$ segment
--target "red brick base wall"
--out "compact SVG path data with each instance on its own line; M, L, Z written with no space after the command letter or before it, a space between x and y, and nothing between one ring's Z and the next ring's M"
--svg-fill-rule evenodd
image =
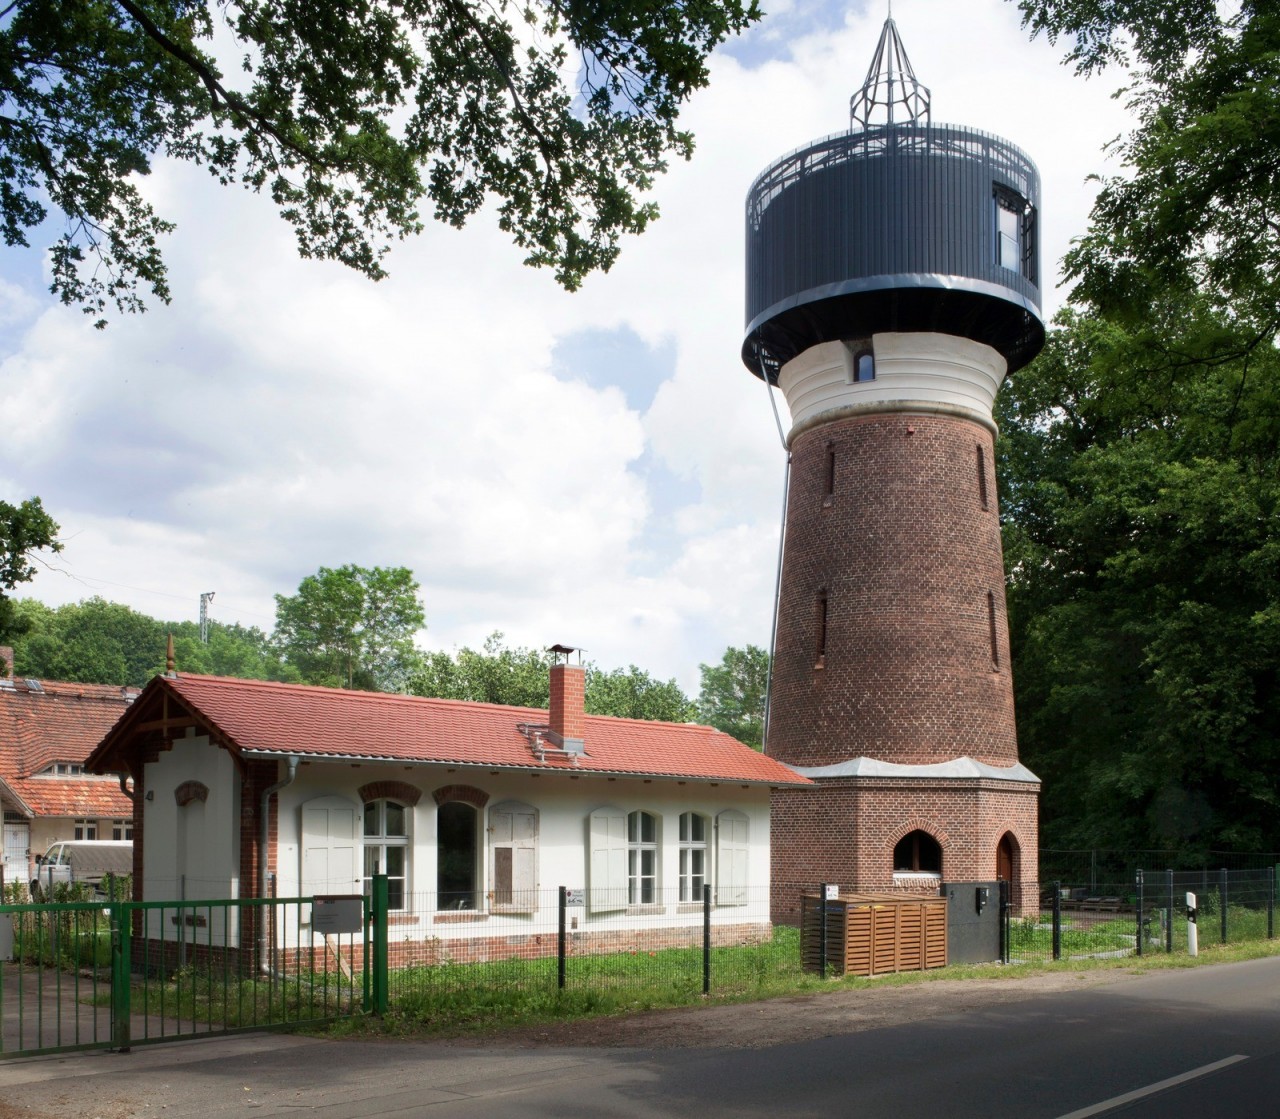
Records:
M389 945L390 966L393 970L411 967L494 962L503 960L555 958L559 941L555 933L480 936L460 939L430 938L412 941L392 941ZM170 974L181 965L248 978L256 969L252 948L228 949L187 945L184 953L176 942L134 937L132 945L133 965L154 974ZM567 934L566 954L575 957L626 954L640 955L672 948L697 948L703 943L700 924L668 928L624 929L589 932L577 931ZM290 973L300 970L335 971L339 968L332 950L320 942L271 953L272 966ZM712 925L711 946L726 947L758 944L769 940L773 930L768 922L747 922L731 925ZM363 945L351 943L344 937L340 951L345 962L357 973L363 968Z
M1002 836L1011 835L1014 851L1013 879L1015 900L1025 897L1033 908L1037 901L1038 861L1038 788L1036 784L975 779L961 780L872 778L822 779L816 789L775 790L771 802L771 916L775 923L794 925L800 920L799 890L825 883L840 885L842 892L881 892L897 889L927 891L934 887L918 879L895 883L892 857L896 843L917 828L936 839L942 850L941 881L989 881L997 878L996 851Z

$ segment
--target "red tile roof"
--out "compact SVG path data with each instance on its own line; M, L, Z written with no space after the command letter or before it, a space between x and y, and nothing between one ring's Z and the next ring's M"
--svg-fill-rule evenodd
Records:
M285 755L352 760L428 763L540 771L718 780L760 785L807 785L810 781L783 765L711 727L586 715L583 754L576 761L553 753L539 762L520 724L546 725L547 710L207 676L180 675L153 679L136 706L103 741L90 759L95 768L109 768L127 746L131 722L143 722L162 690L173 695L234 750L245 755Z
M128 695L116 686L40 681L37 689L22 681L6 681L0 687L0 778L4 799L13 803L8 807L29 816L126 818L132 815L132 804L121 792L116 780L90 776L81 777L45 775L41 772L55 762L84 763L95 745L127 709L127 700L138 693L131 689Z

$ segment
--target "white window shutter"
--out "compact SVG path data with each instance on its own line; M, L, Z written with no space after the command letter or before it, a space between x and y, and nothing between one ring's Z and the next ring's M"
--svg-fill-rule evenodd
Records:
M626 815L620 809L605 806L590 813L588 820L588 903L590 913L624 910L628 903L627 842Z
M506 801L492 807L489 813L489 825L491 860L490 894L494 908L521 913L533 912L538 908L537 881L538 812L532 806L518 802Z
M357 829L357 809L354 803L343 798L329 796L312 799L301 806L301 895L359 892L360 880L356 864L361 843Z
M717 815L717 871L716 902L717 906L735 906L746 905L748 901L748 873L750 853L747 816L739 810L726 810Z

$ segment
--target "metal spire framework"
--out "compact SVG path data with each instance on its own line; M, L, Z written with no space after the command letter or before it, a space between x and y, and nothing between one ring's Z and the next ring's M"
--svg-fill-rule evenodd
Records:
M875 53L862 88L850 101L851 127L868 128L875 125L891 125L898 123L930 122L930 90L917 80L897 30L891 13L883 27Z

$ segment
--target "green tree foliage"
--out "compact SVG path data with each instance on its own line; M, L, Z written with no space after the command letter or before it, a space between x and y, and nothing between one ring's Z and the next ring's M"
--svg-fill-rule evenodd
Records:
M19 675L62 681L141 686L165 668L165 653L168 634L174 635L176 665L179 671L264 679L290 679L290 672L275 655L266 636L260 630L233 625L211 625L208 644L200 642L198 625L192 622L170 623L136 612L127 606L96 598L52 608L34 600L19 600L13 605L20 634L14 638L16 668Z
M1022 755L1044 778L1043 837L1050 846L1097 845L1275 849L1280 845L1276 668L1280 651L1279 523L1280 373L1275 346L1280 307L1280 9L1249 0L1234 6L1191 0L1019 0L1032 32L1069 42L1068 57L1084 74L1119 66L1137 125L1113 144L1125 169L1102 181L1088 231L1067 256L1075 310L1062 319L1043 357L1015 377L1000 399L1002 487L1011 630Z
M500 631L486 638L482 652L463 647L452 655L440 651L424 655L422 667L411 680L408 690L417 695L544 709L549 705L549 674L553 661L550 653L522 647L508 648ZM590 663L585 665L585 710L592 714L663 721L687 722L695 708L673 680L659 681L635 666L605 671Z
M585 687L585 709L588 713L635 719L682 723L694 720L696 707L679 687L675 679L660 681L634 665L609 671L602 670L593 664L587 664Z
M301 682L301 675L294 666L283 662L269 635L259 628L211 621L208 630L208 641L202 641L198 622L165 623L165 632L173 634L176 671L238 678ZM155 674L163 670L164 652L162 648L153 668Z
M1026 26L1054 41L1064 36L1071 44L1067 58L1086 74L1114 65L1125 69L1125 95L1136 114L1136 129L1114 145L1126 166L1124 173L1105 179L1096 201L1089 231L1067 255L1068 274L1078 281L1075 297L1133 322L1146 319L1148 306L1170 288L1194 291L1262 336L1274 334L1280 302L1280 7L1255 0L1220 5L1211 0L1019 0Z
M1250 326L1221 316L1207 298L1182 295L1157 304L1134 331L1078 313L1063 316L1043 356L1012 379L999 400L1001 479L1020 746L1023 758L1043 779L1042 832L1047 846L1174 847L1184 849L1278 849L1280 837L1280 434L1280 357L1273 346L1253 347ZM1175 350L1151 345L1159 325L1180 331Z
M363 568L353 564L334 569L321 567L315 575L304 578L294 596L276 595L277 616L273 640L285 662L295 668L304 682L328 686L402 692L418 668L421 655L414 645L414 635L425 626L425 615L413 574L408 568Z
M549 669L552 661L548 653L522 647L510 648L504 644L503 633L495 631L487 637L480 652L464 646L453 654L437 651L425 654L420 667L410 680L409 691L414 695L545 709L549 702Z
M701 683L697 706L699 718L756 749L762 749L766 693L769 667L768 653L759 647L748 645L744 648L729 647L718 665L700 664Z
M587 4L538 0L522 6L502 0L389 0L381 4L304 4L294 0L13 0L0 10L0 86L5 92L0 128L0 222L7 245L22 244L52 209L65 215L66 231L53 246L53 291L90 314L142 308L141 285L166 302L170 295L158 240L173 227L154 210L137 183L158 154L203 164L218 181L268 193L295 231L302 256L335 259L377 278L389 243L421 228L421 205L458 227L493 199L499 222L534 265L550 266L567 288L616 259L620 235L642 231L656 212L642 197L671 154L688 158L693 138L676 127L680 104L707 81L706 57L718 43L760 17L756 5L732 1Z
M0 637L15 637L19 631L12 602L6 593L19 583L28 582L35 576L34 554L43 551L57 553L63 549L57 538L59 527L45 511L39 498L31 498L17 505L0 500Z

